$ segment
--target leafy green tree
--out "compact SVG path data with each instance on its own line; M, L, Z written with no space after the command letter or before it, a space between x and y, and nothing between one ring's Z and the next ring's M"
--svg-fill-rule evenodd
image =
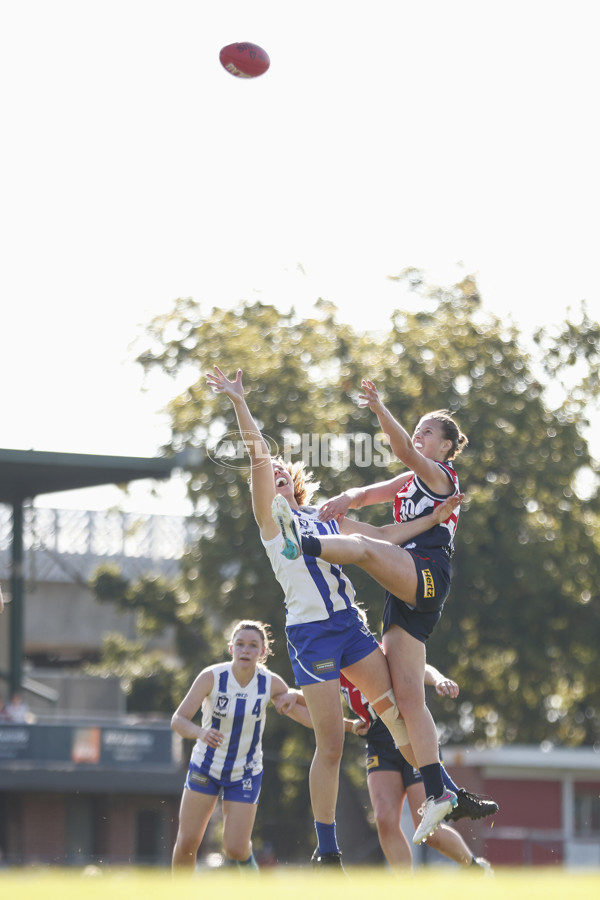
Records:
M113 661L131 674L132 702L142 702L142 682L155 676L173 707L199 668L223 656L223 631L233 620L250 615L271 623L277 642L272 668L290 681L291 672L285 649L283 595L273 576L252 515L247 464L240 447L232 405L206 388L204 375L216 364L231 376L241 366L252 412L275 449L305 460L321 479L321 496L396 475L402 464L371 443L378 426L369 410L358 408L355 401L362 376L378 383L390 409L409 430L425 411L450 408L470 442L456 464L467 495L458 532L452 593L427 650L430 660L461 683L460 701L431 700L445 740L488 743L549 741L571 746L600 740L600 675L597 650L600 568L597 483L584 496L577 492L581 471L598 472L585 440L586 410L598 394L598 327L586 317L554 336L542 332L536 337L542 356L524 348L514 325L484 313L474 278L448 287L430 286L419 270L402 273L421 300L419 312L394 311L386 335L360 334L336 320L335 308L320 300L311 316L303 318L257 302L203 313L194 300L178 300L170 313L155 319L148 328L148 348L138 358L143 367L187 380L187 386L169 404L173 437L165 452L187 452L189 463L189 491L195 505L198 540L186 556L177 586L108 584L105 595L140 610L141 624L149 635L172 625L183 668L171 681L154 657L148 668L146 652L112 642ZM264 746L278 758L261 801L269 838L281 855L282 820L291 846L304 854L310 819L305 774L313 751L313 740L303 728L271 714ZM384 592L364 573L353 567L350 573L375 630L379 627ZM553 405L547 388L562 376L571 383L561 402ZM376 507L359 513L376 524L389 521L390 508ZM348 764L360 767L360 742L347 749Z

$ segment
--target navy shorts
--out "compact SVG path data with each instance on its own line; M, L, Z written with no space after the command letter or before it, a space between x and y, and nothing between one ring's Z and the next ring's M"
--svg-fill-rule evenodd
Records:
M415 607L411 606L387 591L385 596L382 631L383 635L393 625L397 625L423 643L427 640L440 618L445 601L449 593L451 573L448 556L443 550L424 551L408 550L414 562L418 577L416 603Z
M422 781L421 773L410 764L406 760L400 752L391 741L367 741L366 750L366 764L367 776L376 771L395 771L401 775L405 788Z
M378 648L378 643L355 609L336 611L327 619L305 624L287 626L286 633L290 660L295 678L295 682L298 687L339 678L341 669L360 661Z
M221 793L223 800L252 804L258 804L262 781L263 772L254 775L250 773L239 781L226 783L205 774L194 764L190 763L184 788L200 793L217 796Z

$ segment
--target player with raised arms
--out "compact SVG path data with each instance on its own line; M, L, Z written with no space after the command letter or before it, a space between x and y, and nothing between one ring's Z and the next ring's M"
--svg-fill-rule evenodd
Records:
M276 497L282 499L293 508L301 529L305 534L340 534L336 520L320 522L317 509L308 505L318 486L302 462L286 464L283 460L271 458L269 448L248 407L244 394L241 369L231 381L216 365L213 373L207 374L207 383L215 392L225 394L233 404L240 432L250 458L252 504L261 539L275 574L284 592L287 646L296 682L303 692L315 732L316 748L309 775L309 786L317 839L313 860L316 864L341 866L341 855L336 837L335 818L344 732L340 687L340 671L344 672L368 699L406 757L415 764L404 724L398 713L387 662L377 641L361 618L352 584L339 565L304 558L288 559L282 555L282 538L278 524L274 521L272 507ZM462 498L457 494L432 515L441 521L452 513ZM426 527L421 520L404 526L406 540Z

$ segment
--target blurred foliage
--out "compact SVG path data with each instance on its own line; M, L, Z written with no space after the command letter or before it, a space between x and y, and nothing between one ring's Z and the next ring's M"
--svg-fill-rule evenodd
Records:
M600 741L600 666L597 649L600 620L598 585L600 581L598 467L585 442L586 412L598 398L600 329L583 310L580 324L569 323L555 336L540 330L530 350L524 350L515 326L483 311L474 277L448 287L430 286L421 272L409 269L401 275L421 299L419 312L394 311L387 334L360 333L336 321L336 308L319 300L312 316L301 317L258 302L204 313L194 300L179 299L170 313L156 318L147 329L148 344L138 361L146 368L189 379L188 386L169 403L173 438L165 453L186 453L199 538L186 556L177 585L151 580L128 586L115 571L99 573L94 584L98 597L137 611L139 632L149 640L171 627L178 659L164 661L156 651L111 639L103 659L104 670L121 672L130 689L130 709L173 711L200 668L225 656L224 630L236 619L249 615L270 623L277 641L271 667L289 682L291 673L285 645L283 596L269 566L252 513L246 460L236 455L236 422L231 402L207 389L204 376L216 364L231 376L241 366L250 408L273 445L309 462L321 481L321 497L398 474L402 465L381 453L367 454L378 425L369 410L355 406L361 377L376 381L390 410L409 430L428 409L449 408L470 440L456 464L466 497L458 530L452 593L427 650L430 661L461 684L459 701L429 698L444 740L485 744L550 742L567 747ZM278 847L284 805L286 838L303 849L310 820L305 779L313 750L312 734L272 712L268 722L264 748L279 760L265 776L268 787L261 800L264 839ZM353 566L349 571L375 630L379 628L384 591ZM362 741L346 748L345 759L354 772L362 766ZM391 519L386 506L362 510L361 516L377 525ZM561 382L561 401L552 407L548 387ZM581 472L591 473L586 496L577 491Z

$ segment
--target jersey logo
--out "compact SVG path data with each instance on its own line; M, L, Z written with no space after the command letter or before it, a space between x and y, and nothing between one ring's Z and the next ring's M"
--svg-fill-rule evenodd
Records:
M205 775L198 772L190 772L188 775L188 781L204 786L209 785L209 778Z
M336 667L335 660L332 658L313 663L313 672L317 675L329 672L336 671Z
M214 715L220 717L227 717L230 699L227 695L218 695L215 703L214 710Z
M435 586L433 577L429 569L423 569L422 574L424 582L424 598L431 599L435 598Z

